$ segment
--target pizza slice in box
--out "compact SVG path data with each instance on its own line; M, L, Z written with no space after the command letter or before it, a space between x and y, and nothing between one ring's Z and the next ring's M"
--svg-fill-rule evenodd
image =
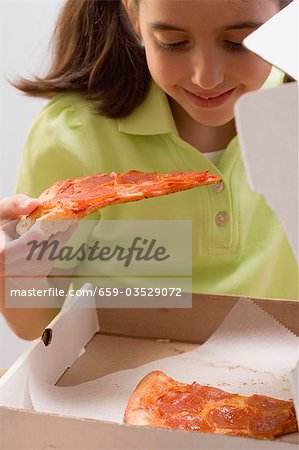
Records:
M125 423L133 425L168 428L172 429L196 431L237 436L242 436L260 439L271 439L277 436L294 432L298 430L293 401L285 401L261 395L254 395L247 397L227 392L217 388L201 385L195 382L188 384L178 382L158 370L150 373L141 380L132 394L128 402L125 413Z
M41 204L30 214L19 222L17 226L17 231L20 235L27 231L36 220L45 221L43 220L60 221L54 225L52 232L61 231L69 226L69 224L64 227L62 220L74 220L81 219L106 206L140 200L147 198L161 196L217 182L220 178L207 172L172 172L165 174L154 172L141 172L133 170L125 173L113 172L73 179L58 181L40 195Z

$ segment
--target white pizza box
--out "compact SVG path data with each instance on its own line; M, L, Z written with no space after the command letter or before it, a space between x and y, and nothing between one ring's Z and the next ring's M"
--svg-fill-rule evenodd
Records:
M75 386L98 379L125 369L135 368L149 362L159 360L175 355L184 355L205 342L214 332L225 317L239 301L238 297L193 294L193 308L121 309L97 309L90 304L88 308L79 308L63 309L44 331L43 338L34 341L30 347L7 372L0 381L1 415L1 425L0 446L6 450L29 450L45 449L74 450L78 449L87 450L101 449L106 450L159 449L196 450L227 449L231 450L250 449L288 450L297 448L299 441L299 433L294 433L272 440L259 440L186 431L176 431L119 424L108 421L90 419L49 412L37 412L33 410L32 398L28 384L28 377L33 375L46 384L60 386ZM273 317L276 324L280 322L293 333L299 335L299 303L290 301L254 299L254 304ZM279 356L280 362L285 359L285 354ZM100 394L105 399L105 391Z
M279 219L286 233L294 254L298 262L298 154L298 81L293 81L276 88L261 90L246 94L240 98L235 107L236 122L242 154L250 185L252 189L262 194ZM291 76L294 80L298 80L298 17L299 11L298 0L294 0L291 4L278 13L244 40L244 45L250 50Z

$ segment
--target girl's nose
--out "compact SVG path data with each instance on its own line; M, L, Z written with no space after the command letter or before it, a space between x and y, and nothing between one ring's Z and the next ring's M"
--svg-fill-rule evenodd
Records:
M193 67L193 71L191 79L193 84L199 87L204 90L211 90L223 82L224 78L224 68L221 62L221 58L217 57L217 55L208 50L205 50L196 55Z

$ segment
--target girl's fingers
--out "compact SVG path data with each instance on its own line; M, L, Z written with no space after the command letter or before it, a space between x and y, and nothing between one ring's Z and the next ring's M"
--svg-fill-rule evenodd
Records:
M36 222L26 233L14 240L10 240L6 233L4 233L3 226L0 232L0 243L0 247L3 260L0 265L6 276L16 277L23 276L29 277L32 276L47 276L53 267L57 262L57 260L49 257L49 253L54 245L58 252L76 230L78 226L77 222L73 223L67 230L51 236L50 239L46 239L43 232L40 228L40 223ZM4 228L9 227L6 224Z
M25 233L17 239L11 241L6 235L5 250L5 260L7 265L15 264L19 261L23 261L24 266L22 270L26 271L30 265L36 263L38 260L38 264L52 266L58 261L54 260L49 260L49 253L54 247L58 251L66 243L77 228L78 227L77 223L71 225L66 231L55 234L57 235L52 235L50 239L45 239L43 232L40 228L39 223L36 223ZM40 253L41 255L40 260L37 259ZM57 240L57 244L53 242Z
M40 203L39 199L31 198L23 194L16 194L16 195L0 199L0 220L3 224L8 219L16 219L23 215L26 215L33 211Z
M19 222L15 220L7 220L1 227L1 232L3 232L5 233L7 242L9 242L12 240L16 238L16 224Z
M43 233L38 226L34 226L20 237L18 239L12 240L9 243L6 235L5 258L6 264L11 264L17 260L26 258L30 251L30 247L29 243L32 241L36 241L39 242L43 240Z

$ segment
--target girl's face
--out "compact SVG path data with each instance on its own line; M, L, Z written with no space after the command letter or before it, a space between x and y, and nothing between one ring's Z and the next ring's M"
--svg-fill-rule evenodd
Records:
M244 38L279 11L279 0L139 0L138 12L133 4L135 0L123 0L137 31L143 40L149 69L154 80L175 102L177 107L181 109L197 122L207 126L221 126L232 120L234 116L233 106L237 99L246 92L253 91L261 87L270 73L271 65L264 61L259 57L243 48L241 44Z

